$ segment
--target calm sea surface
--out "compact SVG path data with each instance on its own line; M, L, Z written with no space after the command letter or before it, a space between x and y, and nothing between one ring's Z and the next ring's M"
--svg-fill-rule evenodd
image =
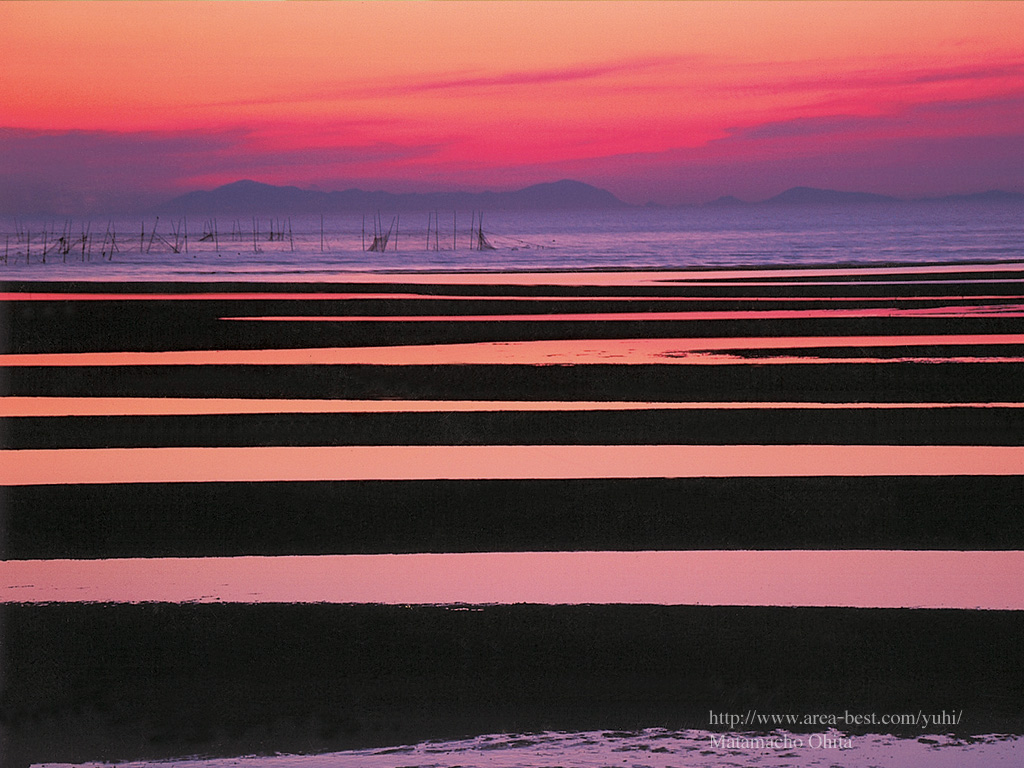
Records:
M470 212L439 212L440 230L427 233L427 214L381 214L384 230L393 230L385 253L365 251L374 238L372 220L351 214L324 217L322 232L320 216L247 216L111 219L0 219L0 273L11 279L168 280L192 279L325 280L350 271L493 270L725 267L767 265L857 264L1008 260L1024 258L1024 207L1018 204L934 203L845 208L760 206L733 208L640 209L593 213L570 212L486 213L483 233L496 250L472 250Z

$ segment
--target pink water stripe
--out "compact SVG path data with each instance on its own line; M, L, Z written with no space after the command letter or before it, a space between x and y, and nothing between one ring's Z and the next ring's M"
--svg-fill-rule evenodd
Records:
M225 321L322 322L524 322L578 322L693 321L798 319L856 318L881 317L894 318L919 316L957 318L983 314L987 316L1024 317L1024 304L1006 304L1002 305L965 305L952 307L900 308L889 307L844 309L743 310L662 312L541 313L522 314L444 315L361 315L339 316L305 315L219 317Z
M248 365L428 365L495 364L547 365L574 364L648 364L806 362L814 360L800 357L749 359L719 354L725 351L787 349L988 345L1024 345L1024 334L948 334L939 335L683 338L599 339L498 342L360 347L246 350L227 350L5 354L0 356L0 366L16 367L33 366ZM875 358L855 358L856 361L886 362ZM823 363L837 362L830 359L821 359Z
M534 445L432 446L234 447L198 447L0 450L0 483L6 486L123 483L298 481L536 479L872 476L1003 476L1024 474L1024 447L986 446L813 445Z
M742 301L747 302L809 303L858 302L868 303L912 301L967 303L996 300L1022 300L1024 296L1018 295L934 296L750 296L746 295L726 296L679 296L621 295L603 296L545 295L541 296L484 294L471 295L460 294L324 292L241 292L165 293L0 292L0 301L232 301L387 300L401 300L552 302L702 302L713 303Z
M553 285L576 286L647 286L667 283L685 283L691 285L762 285L780 286L801 284L818 285L849 285L850 281L800 283L792 278L833 276L842 277L920 275L935 274L966 275L973 273L1024 272L1024 261L994 264L963 264L887 267L832 267L777 269L718 269L623 271L507 272L348 272L341 270L324 273L309 273L274 276L277 282L303 282L365 284L538 286ZM950 280L928 280L926 284L996 283L1024 283L1022 278L976 279L964 277ZM225 281L239 280L244 275L225 271L205 276L208 280ZM858 279L857 285L908 284L920 281L863 281ZM172 276L164 282L194 283L194 277L175 280ZM755 283L750 278L781 279L775 282Z
M75 560L0 561L0 602L173 602L447 604L626 604L820 606L871 608L932 608L1024 610L1024 552L877 551L839 550L835 551L709 551L500 553Z
M414 400L247 399L237 398L55 397L10 397L0 397L0 417L125 416L158 416L297 413L441 413L464 412L551 412L673 410L766 410L787 409L810 410L933 409L966 408L979 409L1000 408L1024 408L1023 402L965 403L919 402L915 403L854 402L850 403L755 401L714 402L564 401Z

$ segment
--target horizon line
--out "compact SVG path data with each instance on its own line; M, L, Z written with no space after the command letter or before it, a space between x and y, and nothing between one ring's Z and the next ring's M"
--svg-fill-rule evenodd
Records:
M744 199L732 194L726 194L700 202L659 203L652 200L641 203L628 202L607 188L585 181L565 177L559 179L508 188L467 189L441 187L424 191L395 191L395 189L351 187L328 189L291 183L276 184L249 178L241 178L212 187L191 189L158 202L131 208L117 207L89 209L82 208L74 212L51 210L0 211L0 217L11 218L118 216L165 213L175 205L194 206L191 196L210 195L241 185L252 185L263 190L285 190L295 194L318 196L323 200L310 202L306 209L294 211L300 215L326 213L315 204L335 195L358 195L394 198L396 203L427 203L430 198L444 197L497 198L495 210L503 210L500 198L513 197L522 193L571 184L609 197L606 203L568 199L564 210L664 209L740 208L775 205L785 209L816 206L849 207L965 202L982 203L1024 203L1024 188L999 188L910 196L856 189L795 185L764 198ZM548 207L537 202L522 201L511 210L544 210ZM230 209L238 206L234 203L228 203Z

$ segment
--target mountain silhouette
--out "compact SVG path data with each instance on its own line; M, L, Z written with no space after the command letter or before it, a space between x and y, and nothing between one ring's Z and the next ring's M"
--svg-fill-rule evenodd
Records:
M862 192L850 192L799 186L789 189L764 201L765 204L803 205L838 204L889 203L903 202L897 198L889 196Z
M381 209L392 211L412 210L421 211L439 209L576 210L622 208L631 207L607 191L578 181L568 180L538 184L514 191L504 192L477 192L395 193L354 189L328 192L302 189L294 186L276 186L249 180L241 180L207 191L193 191L172 199L157 208L157 212L196 214L231 213L244 214L289 214L349 211L366 212Z

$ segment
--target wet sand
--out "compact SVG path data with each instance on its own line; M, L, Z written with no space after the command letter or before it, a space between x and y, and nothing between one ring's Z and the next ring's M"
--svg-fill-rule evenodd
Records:
M22 462L28 482L0 487L4 556L24 560L438 553L735 550L871 550L898 557L900 550L961 551L989 565L1024 550L1021 379L1020 264L973 267L428 275L350 275L343 284L5 283L0 449L7 468ZM1024 682L1018 651L1024 611L980 610L960 600L954 609L659 605L469 605L89 603L27 604L5 588L2 712L4 764L331 750L520 731L707 727L709 710L867 711L964 710L961 733L1023 732ZM717 454L755 449L777 461L788 445L811 458L814 468L756 473L748 456L713 474L701 468ZM239 454L250 475L233 478L214 462L164 462L168 476L137 474L135 458L167 456ZM369 459L361 479L335 479L314 457L352 449ZM413 477L406 454L441 456L441 471ZM914 578L923 593L952 594L949 583L933 571ZM589 476L580 476L580 456L604 450L611 457ZM549 458L517 470L511 457L524 448ZM298 316L321 320L240 322L220 318ZM258 451L299 457L286 478L279 462ZM455 456L485 456L483 475ZM669 477L651 466L681 456ZM81 475L106 456L105 474ZM496 357L458 357L470 346ZM636 359L600 355L633 348ZM949 578L978 576L969 566Z
M850 548L861 549L1024 550L1024 525L1019 512L1024 483L1019 475L1003 477L903 477L709 478L626 480L451 481L203 483L7 487L8 556L32 559L59 557L123 557L338 554L505 551Z

